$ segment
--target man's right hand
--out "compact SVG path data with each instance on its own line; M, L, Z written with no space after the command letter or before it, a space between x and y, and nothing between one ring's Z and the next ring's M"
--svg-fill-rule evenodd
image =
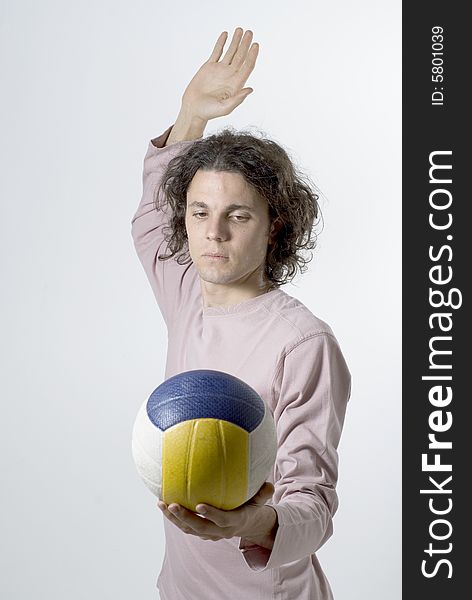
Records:
M211 119L229 114L253 91L251 87L243 88L243 87L254 68L260 46L256 43L251 44L253 36L252 31L248 30L243 34L242 28L237 27L229 47L221 60L220 60L227 37L227 32L222 32L218 38L210 57L200 68L190 82L185 91L182 98L182 107L196 117L207 121Z
M230 114L254 90L249 87L243 87L253 70L255 65L259 49L259 43L251 43L253 35L252 31L248 30L243 34L242 28L238 27L234 32L230 45L221 59L223 49L228 35L226 31L221 33L208 60L201 66L188 85L182 97L182 103L180 112L166 143L168 145L176 141L194 139L202 135L208 120Z

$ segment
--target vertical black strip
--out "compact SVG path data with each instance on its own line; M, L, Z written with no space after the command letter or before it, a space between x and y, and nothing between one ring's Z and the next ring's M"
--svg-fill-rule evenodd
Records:
M403 3L403 380L403 600L464 598L472 594L466 577L470 571L468 535L470 528L469 489L472 431L470 413L471 394L467 375L472 372L472 357L469 349L470 321L470 286L472 255L472 219L469 215L470 193L465 183L469 170L470 111L466 89L470 87L470 23L465 14L465 4L432 1L419 3ZM438 166L430 173L431 162Z

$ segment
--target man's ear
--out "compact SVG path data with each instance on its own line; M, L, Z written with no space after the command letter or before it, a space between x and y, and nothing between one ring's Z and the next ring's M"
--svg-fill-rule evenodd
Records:
M269 232L269 244L274 242L275 239L278 233L283 226L283 224L280 218L281 217L278 217L272 221Z

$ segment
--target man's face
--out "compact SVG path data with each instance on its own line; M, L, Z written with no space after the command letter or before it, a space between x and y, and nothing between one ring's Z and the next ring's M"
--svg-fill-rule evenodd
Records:
M264 280L264 269L269 236L270 222L267 202L260 198L247 183L241 174L230 172L206 171L200 169L196 173L187 191L186 226L190 256L202 280L209 284L224 285L260 285Z

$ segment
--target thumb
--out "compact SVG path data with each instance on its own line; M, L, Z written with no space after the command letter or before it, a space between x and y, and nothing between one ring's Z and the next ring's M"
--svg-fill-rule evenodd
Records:
M253 88L243 88L237 93L233 96L229 98L224 102L229 112L231 112L244 101L244 99L254 91Z
M262 505L266 503L273 495L275 489L273 484L269 482L265 482L259 490L248 502L250 504Z
M237 95L244 94L244 98L245 97L254 91L254 89L250 87L248 87L240 90Z
M239 100L239 98L241 103L248 95L249 95L254 91L253 88L249 87L241 89L237 94L235 94L234 98Z

